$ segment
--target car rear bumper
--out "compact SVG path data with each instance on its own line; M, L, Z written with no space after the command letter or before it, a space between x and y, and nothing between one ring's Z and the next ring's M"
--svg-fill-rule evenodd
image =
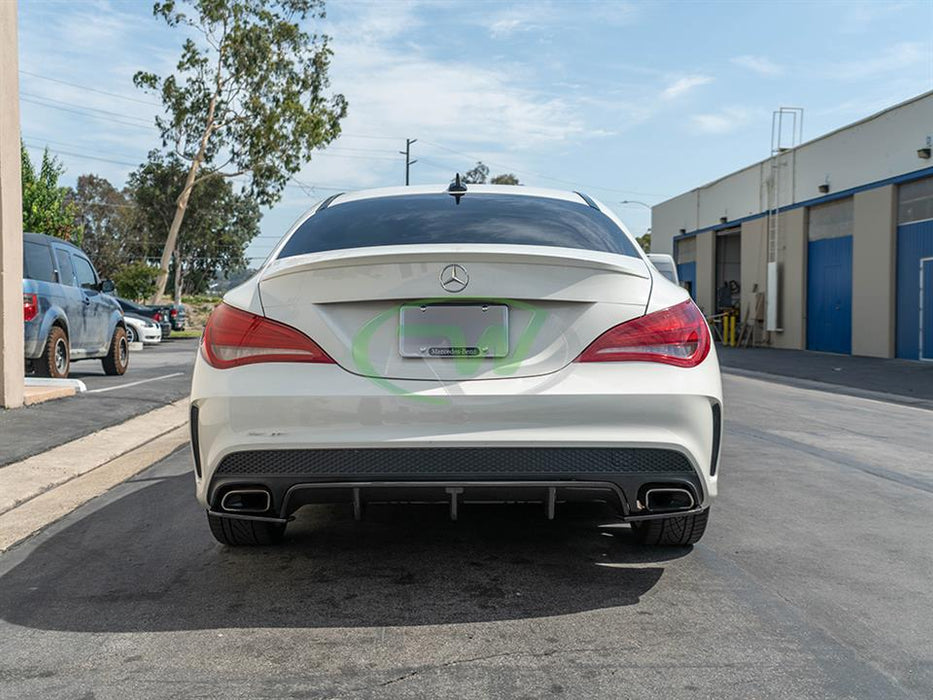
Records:
M721 397L718 364L714 355L697 368L685 369L645 363L573 364L554 374L534 377L459 382L387 381L360 377L333 365L265 364L218 371L197 358L192 388L193 442L196 452L198 501L218 512L227 490L254 485L270 493L270 510L257 516L284 518L302 504L322 501L449 500L449 489L463 488L462 500L541 500L586 497L611 503L625 517L637 517L645 489L657 484L683 487L692 494L696 507L706 507L716 494Z

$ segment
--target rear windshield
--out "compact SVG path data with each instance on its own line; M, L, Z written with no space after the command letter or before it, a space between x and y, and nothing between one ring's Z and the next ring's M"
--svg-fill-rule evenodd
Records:
M54 271L49 247L46 245L29 241L24 241L23 246L23 277L27 279L50 282L54 281Z
M622 230L608 217L586 204L532 196L501 194L465 194L458 203L453 196L444 193L374 198L339 204L314 214L296 230L279 254L279 258L324 251L374 246L449 243L482 244L513 244L562 247L637 256L634 246Z

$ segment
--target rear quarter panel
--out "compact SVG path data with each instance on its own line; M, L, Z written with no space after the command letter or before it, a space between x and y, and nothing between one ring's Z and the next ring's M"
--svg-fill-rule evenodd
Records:
M63 327L70 338L71 334L71 329L67 315L62 305L63 296L60 291L60 284L28 279L23 281L23 292L36 294L39 307L39 312L34 320L24 323L24 356L29 359L36 359L40 357L45 347L51 328L57 324Z

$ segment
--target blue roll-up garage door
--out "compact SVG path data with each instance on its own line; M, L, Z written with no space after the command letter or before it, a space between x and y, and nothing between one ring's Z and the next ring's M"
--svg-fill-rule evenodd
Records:
M896 307L896 356L900 358L933 360L933 176L901 184L898 189L898 205Z
M897 310L896 356L900 358L933 360L933 220L899 225L897 243Z
M807 329L807 348L811 350L840 353L851 353L852 313L852 235L842 237L812 240L808 244Z
M852 317L852 273L854 214L854 201L851 196L808 208L807 317L807 349L838 353L851 353Z

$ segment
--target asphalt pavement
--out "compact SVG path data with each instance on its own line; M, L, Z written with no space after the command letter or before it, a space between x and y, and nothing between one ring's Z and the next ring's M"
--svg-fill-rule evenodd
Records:
M750 373L767 375L769 379L804 387L811 386L815 383L831 385L832 390L851 395L882 398L887 401L933 409L933 362L922 362L899 359L874 358L819 352L770 348L731 348L718 345L717 349L722 367L729 372L743 374Z
M83 381L89 391L74 396L9 411L0 411L0 466L20 460L104 428L121 423L130 418L178 400L188 395L198 339L169 339L157 345L146 347L143 351L131 353L129 369L122 377L106 376L98 360L74 362L69 376Z
M720 491L706 537L693 549L641 549L601 511L558 505L558 519L549 523L537 507L465 506L457 523L447 521L445 509L426 506L373 506L358 524L347 506L320 506L302 509L280 548L231 550L214 543L194 496L188 456L180 451L0 557L0 696L21 698L126 697L400 697L927 698L933 695L933 543L927 534L933 518L931 411L729 375L724 378L727 404Z

